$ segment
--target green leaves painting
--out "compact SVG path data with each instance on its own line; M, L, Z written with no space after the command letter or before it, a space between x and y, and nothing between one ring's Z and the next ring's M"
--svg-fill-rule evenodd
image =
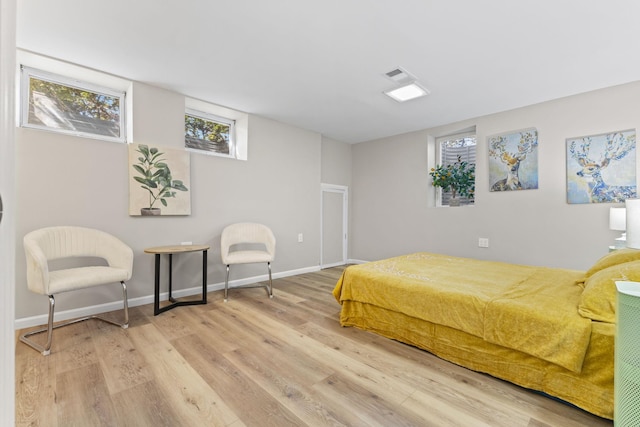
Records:
M137 174L131 177L138 183L142 185L139 186L148 193L148 202L144 209L150 209L158 206L155 204L159 201L162 206L167 207L169 199L176 198L177 191L185 192L189 191L183 180L173 178L169 163L165 156L165 153L154 147L150 147L146 145L138 145L134 152L139 154L137 157L137 162L131 165Z

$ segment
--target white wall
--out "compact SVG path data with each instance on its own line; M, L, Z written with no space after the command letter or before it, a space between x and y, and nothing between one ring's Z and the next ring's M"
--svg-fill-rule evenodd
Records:
M323 136L322 141L322 154L321 177L322 183L343 186L349 188L347 206L348 215L347 224L347 243L351 238L351 188L352 178L351 174L352 168L352 145L340 142ZM347 244L347 258L349 258L350 248Z
M640 98L640 83L634 83L448 125L350 146L309 131L250 115L248 161L242 161L191 153L191 184L192 212L191 216L150 218L128 216L128 172L126 145L20 128L16 130L17 239L16 244L16 319L46 314L46 298L29 293L26 288L21 237L29 231L45 226L67 224L100 228L121 238L135 250L134 274L129 284L130 299L150 296L153 288L153 257L143 253L145 247L191 241L210 245L208 284L220 284L225 276L219 257L219 240L222 227L236 221L260 221L272 227L279 241L274 272L290 272L319 266L320 182L343 185L350 187L350 259L372 260L420 250L521 263L584 269L605 252L617 234L607 229L608 205L568 205L565 200L565 138L639 127L640 117L635 100ZM439 208L429 207L430 184L427 167L427 140L475 126L479 140L476 203L473 207ZM489 193L488 188L486 136L498 133L536 126L539 133L539 189L517 192ZM133 83L133 142L182 148L184 96L145 84ZM119 300L119 289L102 288L98 297L86 292L59 296L57 307L59 311ZM176 289L199 286L198 257L176 259L175 274L189 279L176 285ZM259 265L236 270L234 280L264 274ZM478 237L490 238L489 249L477 248ZM304 243L297 243L298 233L304 233Z
M120 238L134 249L134 274L128 285L130 299L153 295L153 256L142 252L146 247L179 243L185 241L210 245L207 282L211 285L224 283L224 270L220 260L219 240L223 227L233 222L254 221L265 223L273 229L277 239L277 251L273 269L274 273L319 267L320 217L321 135L259 117L249 116L248 161L191 153L191 216L154 217L128 217L128 166L127 145L21 128L16 131L16 156L17 210L20 214L16 222L16 319L46 314L47 298L31 293L26 288L22 236L32 230L51 225L76 225L99 228ZM184 99L182 95L140 83L133 83L133 142L178 148L183 146ZM118 300L121 290L114 286L60 295L56 302L56 312ZM200 257L174 257L174 289L198 287L200 283ZM266 266L238 266L232 273L231 280L266 274ZM304 243L297 243L297 233L304 233Z
M328 184L340 185L349 187L351 183L352 145L341 142L322 136L322 154L321 177L323 183Z
M440 127L358 144L353 147L353 170L351 258L371 260L417 251L430 251L462 256L544 266L586 269L598 258L606 253L618 233L608 230L608 208L617 204L566 204L566 138L597 134L626 129L640 129L640 83L634 83L561 99ZM468 128L476 125L478 144L476 187L476 203L474 207L444 208L429 207L428 199L433 192L427 166L427 140ZM486 136L531 127L537 128L539 135L539 189L514 192L489 192ZM490 238L490 248L478 248L479 237Z

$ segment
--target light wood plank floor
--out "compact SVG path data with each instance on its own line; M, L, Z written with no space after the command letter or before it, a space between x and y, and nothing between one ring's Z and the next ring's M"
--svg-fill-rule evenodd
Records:
M486 375L466 370L418 349L354 328L341 328L338 322L339 306L330 294L343 268L334 268L273 281L275 298L268 299L264 289L231 290L228 304L222 301L222 291L210 293L208 305L180 307L154 317L151 304L130 309L131 327L126 330L95 321L84 322L55 331L51 356L45 357L20 342L16 350L16 417L18 426L342 426L538 426L612 426L611 422L559 402Z

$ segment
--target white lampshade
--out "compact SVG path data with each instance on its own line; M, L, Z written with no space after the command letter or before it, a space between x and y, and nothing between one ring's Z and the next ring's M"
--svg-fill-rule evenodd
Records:
M627 247L631 248L640 249L640 199L628 199L625 201L626 211L626 237Z
M626 208L619 208L611 207L609 214L609 228L612 230L622 231L626 230Z

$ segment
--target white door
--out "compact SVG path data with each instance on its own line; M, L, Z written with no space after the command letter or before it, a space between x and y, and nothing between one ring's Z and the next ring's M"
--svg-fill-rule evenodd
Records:
M321 244L321 268L327 268L345 264L347 260L347 239L348 233L347 229L348 219L348 188L344 186L340 186L327 184L322 184L322 196L321 233L322 237Z
M0 195L3 199L2 208L2 218L0 222L0 413L6 425L15 425L15 339L14 324L15 302L15 259L14 192L14 165L15 111L15 99L16 15L16 0L0 0L0 165Z

